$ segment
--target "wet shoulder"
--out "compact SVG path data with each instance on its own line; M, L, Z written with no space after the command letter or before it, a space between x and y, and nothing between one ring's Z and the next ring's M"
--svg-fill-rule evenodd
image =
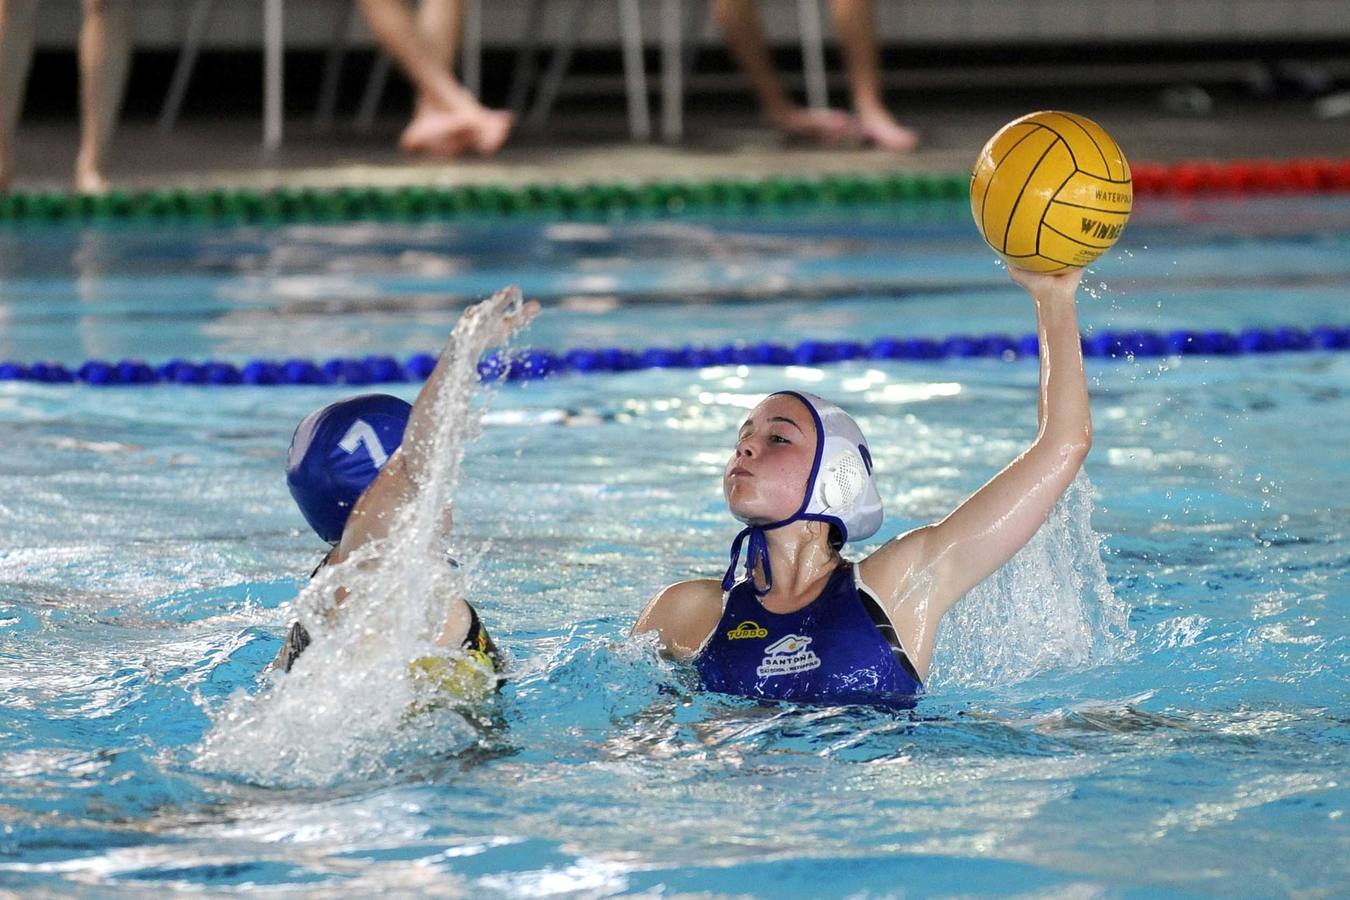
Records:
M657 595L639 619L634 629L635 633L657 631L668 655L683 659L690 658L697 653L719 622L723 609L723 598L720 581L713 579L697 579L669 585Z

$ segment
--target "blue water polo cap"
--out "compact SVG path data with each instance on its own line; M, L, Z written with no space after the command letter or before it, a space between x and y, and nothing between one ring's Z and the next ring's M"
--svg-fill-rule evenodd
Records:
M305 519L322 539L334 544L340 539L353 505L375 478L392 453L400 446L412 407L408 402L387 394L368 394L337 402L311 413L297 427L289 449L287 468L287 484Z

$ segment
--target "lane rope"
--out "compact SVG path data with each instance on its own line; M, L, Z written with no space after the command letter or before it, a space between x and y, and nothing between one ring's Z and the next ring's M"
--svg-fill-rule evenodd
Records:
M717 346L652 347L635 351L621 348L579 348L560 353L537 349L489 354L479 362L479 375L485 380L525 381L567 374L598 374L667 368L692 369L719 366L815 366L857 360L937 361L955 359L990 358L1011 361L1038 356L1038 337L1033 333L1020 336L998 334L949 336L945 338L880 338L867 343L852 341L805 341L794 346L772 343L736 343ZM140 360L91 360L71 368L56 362L0 362L0 380L101 386L196 385L204 386L343 385L357 386L425 381L436 364L436 357L422 352L402 361L390 356L338 357L322 360L302 358L249 360L241 365L219 359L202 362L174 359L156 366ZM1221 357L1292 352L1321 352L1350 350L1350 327L1325 325L1314 328L1282 327L1231 332L1218 330L1130 331L1099 331L1081 338L1086 358L1126 360L1175 356Z
M12 225L194 222L220 225L458 220L540 214L555 218L608 218L629 214L672 216L689 213L967 199L970 174L899 173L636 183L422 186L370 188L176 189L130 192L117 189L102 195L33 192L0 194L0 222ZM1137 196L1237 195L1350 192L1350 159L1318 158L1283 160L1186 161L1169 164L1140 162L1132 167L1134 190Z

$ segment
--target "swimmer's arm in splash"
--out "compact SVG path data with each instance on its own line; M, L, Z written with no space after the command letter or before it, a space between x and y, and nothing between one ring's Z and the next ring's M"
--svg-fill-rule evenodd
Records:
M401 444L355 504L339 542L328 562L336 565L364 546L387 536L398 511L415 497L420 485L426 482L438 462L433 455L436 433L442 424L435 419L435 401L445 381L458 334L477 319L490 316L496 330L493 342L500 345L517 330L530 322L540 309L536 301L521 302L519 288L510 287L465 310L442 352L435 367L414 402Z
M1092 425L1075 306L1082 268L1050 275L1010 269L1010 277L1029 292L1036 304L1040 350L1040 383L1038 405L1038 434L1029 448L940 522L916 529L887 543L860 564L866 582L881 595L904 642L923 672L931 659L932 639L941 616L973 587L993 573L1033 537L1075 478L1092 444Z
M701 579L681 582L666 587L653 598L634 624L631 634L635 636L654 631L660 641L662 655L674 659L690 659L702 649L721 617L723 610L723 594L720 580Z
M427 482L431 472L438 462L434 457L435 434L442 424L436 420L436 400L446 380L458 335L484 317L494 330L491 335L493 344L503 343L517 330L530 322L540 309L536 301L523 302L518 288L510 287L465 310L442 351L436 365L414 402L401 444L390 456L376 478L355 503L339 542L325 563L336 566L361 549L387 536L401 507L415 499L420 485ZM458 603L446 626L443 643L458 644L457 635L468 628L470 615L466 604ZM338 589L338 603L345 598L345 589ZM448 509L444 528L448 534L450 527Z

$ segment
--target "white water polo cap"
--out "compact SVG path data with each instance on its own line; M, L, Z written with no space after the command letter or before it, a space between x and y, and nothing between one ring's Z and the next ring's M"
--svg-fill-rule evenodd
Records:
M803 519L826 522L837 527L843 541L860 540L875 535L883 520L883 504L874 480L872 458L861 429L850 415L832 402L812 394L795 391L782 391L770 396L784 395L796 397L807 407L816 425L818 438L813 466L801 508L790 521Z
M817 440L812 468L801 505L795 514L780 521L761 526L750 525L737 536L731 550L731 565L723 581L724 590L733 586L742 543L749 538L749 550L745 564L747 576L752 578L756 563L762 563L765 576L765 588L757 593L766 593L773 586L764 532L801 520L819 521L835 526L842 542L865 539L876 533L884 518L883 504L873 476L873 463L865 438L855 420L836 404L812 394L796 391L779 391L769 396L793 396L804 404L816 425Z

